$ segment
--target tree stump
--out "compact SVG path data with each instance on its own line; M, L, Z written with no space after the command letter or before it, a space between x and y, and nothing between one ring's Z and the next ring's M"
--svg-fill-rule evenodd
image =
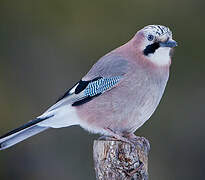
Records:
M140 137L136 142L134 146L125 142L112 140L94 140L93 151L94 163L95 167L96 177L97 180L148 180L148 157L149 149L150 149L148 140L142 137Z

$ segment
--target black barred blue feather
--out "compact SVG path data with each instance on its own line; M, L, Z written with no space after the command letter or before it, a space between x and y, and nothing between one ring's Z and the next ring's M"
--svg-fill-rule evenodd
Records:
M60 100L62 100L70 97L72 100L72 96L73 98L72 106L78 106L83 104L87 102L100 95L114 86L119 82L122 76L117 76L113 77L107 78L102 77L98 77L93 79L89 81L85 81L81 80L74 86L69 90L58 100L56 105L50 108L49 111L57 108L64 104L64 102Z
M99 77L101 78L96 78L90 81L89 82L86 87L83 91L84 91L84 97L76 101L71 105L74 106L78 106L86 103L90 101L94 98L100 95L111 88L118 83L121 77L122 76L115 76L117 77L105 78ZM82 83L86 84L84 83L88 81L83 81L78 84ZM77 86L76 88L78 88Z
M121 77L122 76L115 76L117 77L106 78L102 78L95 81L90 82L85 89L86 90L84 92L85 96L94 96L98 94L104 93L107 90L111 88L118 83Z

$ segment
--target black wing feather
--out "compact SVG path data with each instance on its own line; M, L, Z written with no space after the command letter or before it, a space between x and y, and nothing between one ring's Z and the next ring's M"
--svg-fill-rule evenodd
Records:
M79 82L78 82L71 88L67 91L66 92L66 93L57 100L56 103L70 95L70 91L77 85L77 87L75 89L75 94L78 94L84 90L90 82L92 82L97 81L97 80L102 78L103 77L99 77L95 78L93 80L85 81L80 80Z

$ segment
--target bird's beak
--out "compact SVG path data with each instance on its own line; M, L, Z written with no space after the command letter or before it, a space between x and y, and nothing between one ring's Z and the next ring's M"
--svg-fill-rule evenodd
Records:
M172 48L177 46L177 42L173 40L168 40L164 42L160 42L159 45L160 43L160 47L168 47Z

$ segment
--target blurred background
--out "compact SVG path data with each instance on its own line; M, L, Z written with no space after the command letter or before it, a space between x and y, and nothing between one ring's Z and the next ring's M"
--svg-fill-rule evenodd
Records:
M204 13L205 1L201 0L158 0L154 1L150 0L145 1L131 0L105 0L101 1L91 0L7 0L0 0L0 135L30 120L39 115L51 105L69 88L85 74L96 60L106 53L128 41L139 29L149 24L162 24L170 27L179 45L176 49L171 68L171 76L163 98L157 110L148 122L135 133L148 138L151 144L151 151L149 157L149 173L152 180L182 180L204 179L205 159L205 145L204 141L205 135L205 92L205 61L204 53L205 28ZM92 150L93 140L99 136L89 134L79 127L72 127L55 130L50 130L27 140L7 150L0 152L0 180L33 180L40 179L59 180L95 180L95 174L93 169Z

